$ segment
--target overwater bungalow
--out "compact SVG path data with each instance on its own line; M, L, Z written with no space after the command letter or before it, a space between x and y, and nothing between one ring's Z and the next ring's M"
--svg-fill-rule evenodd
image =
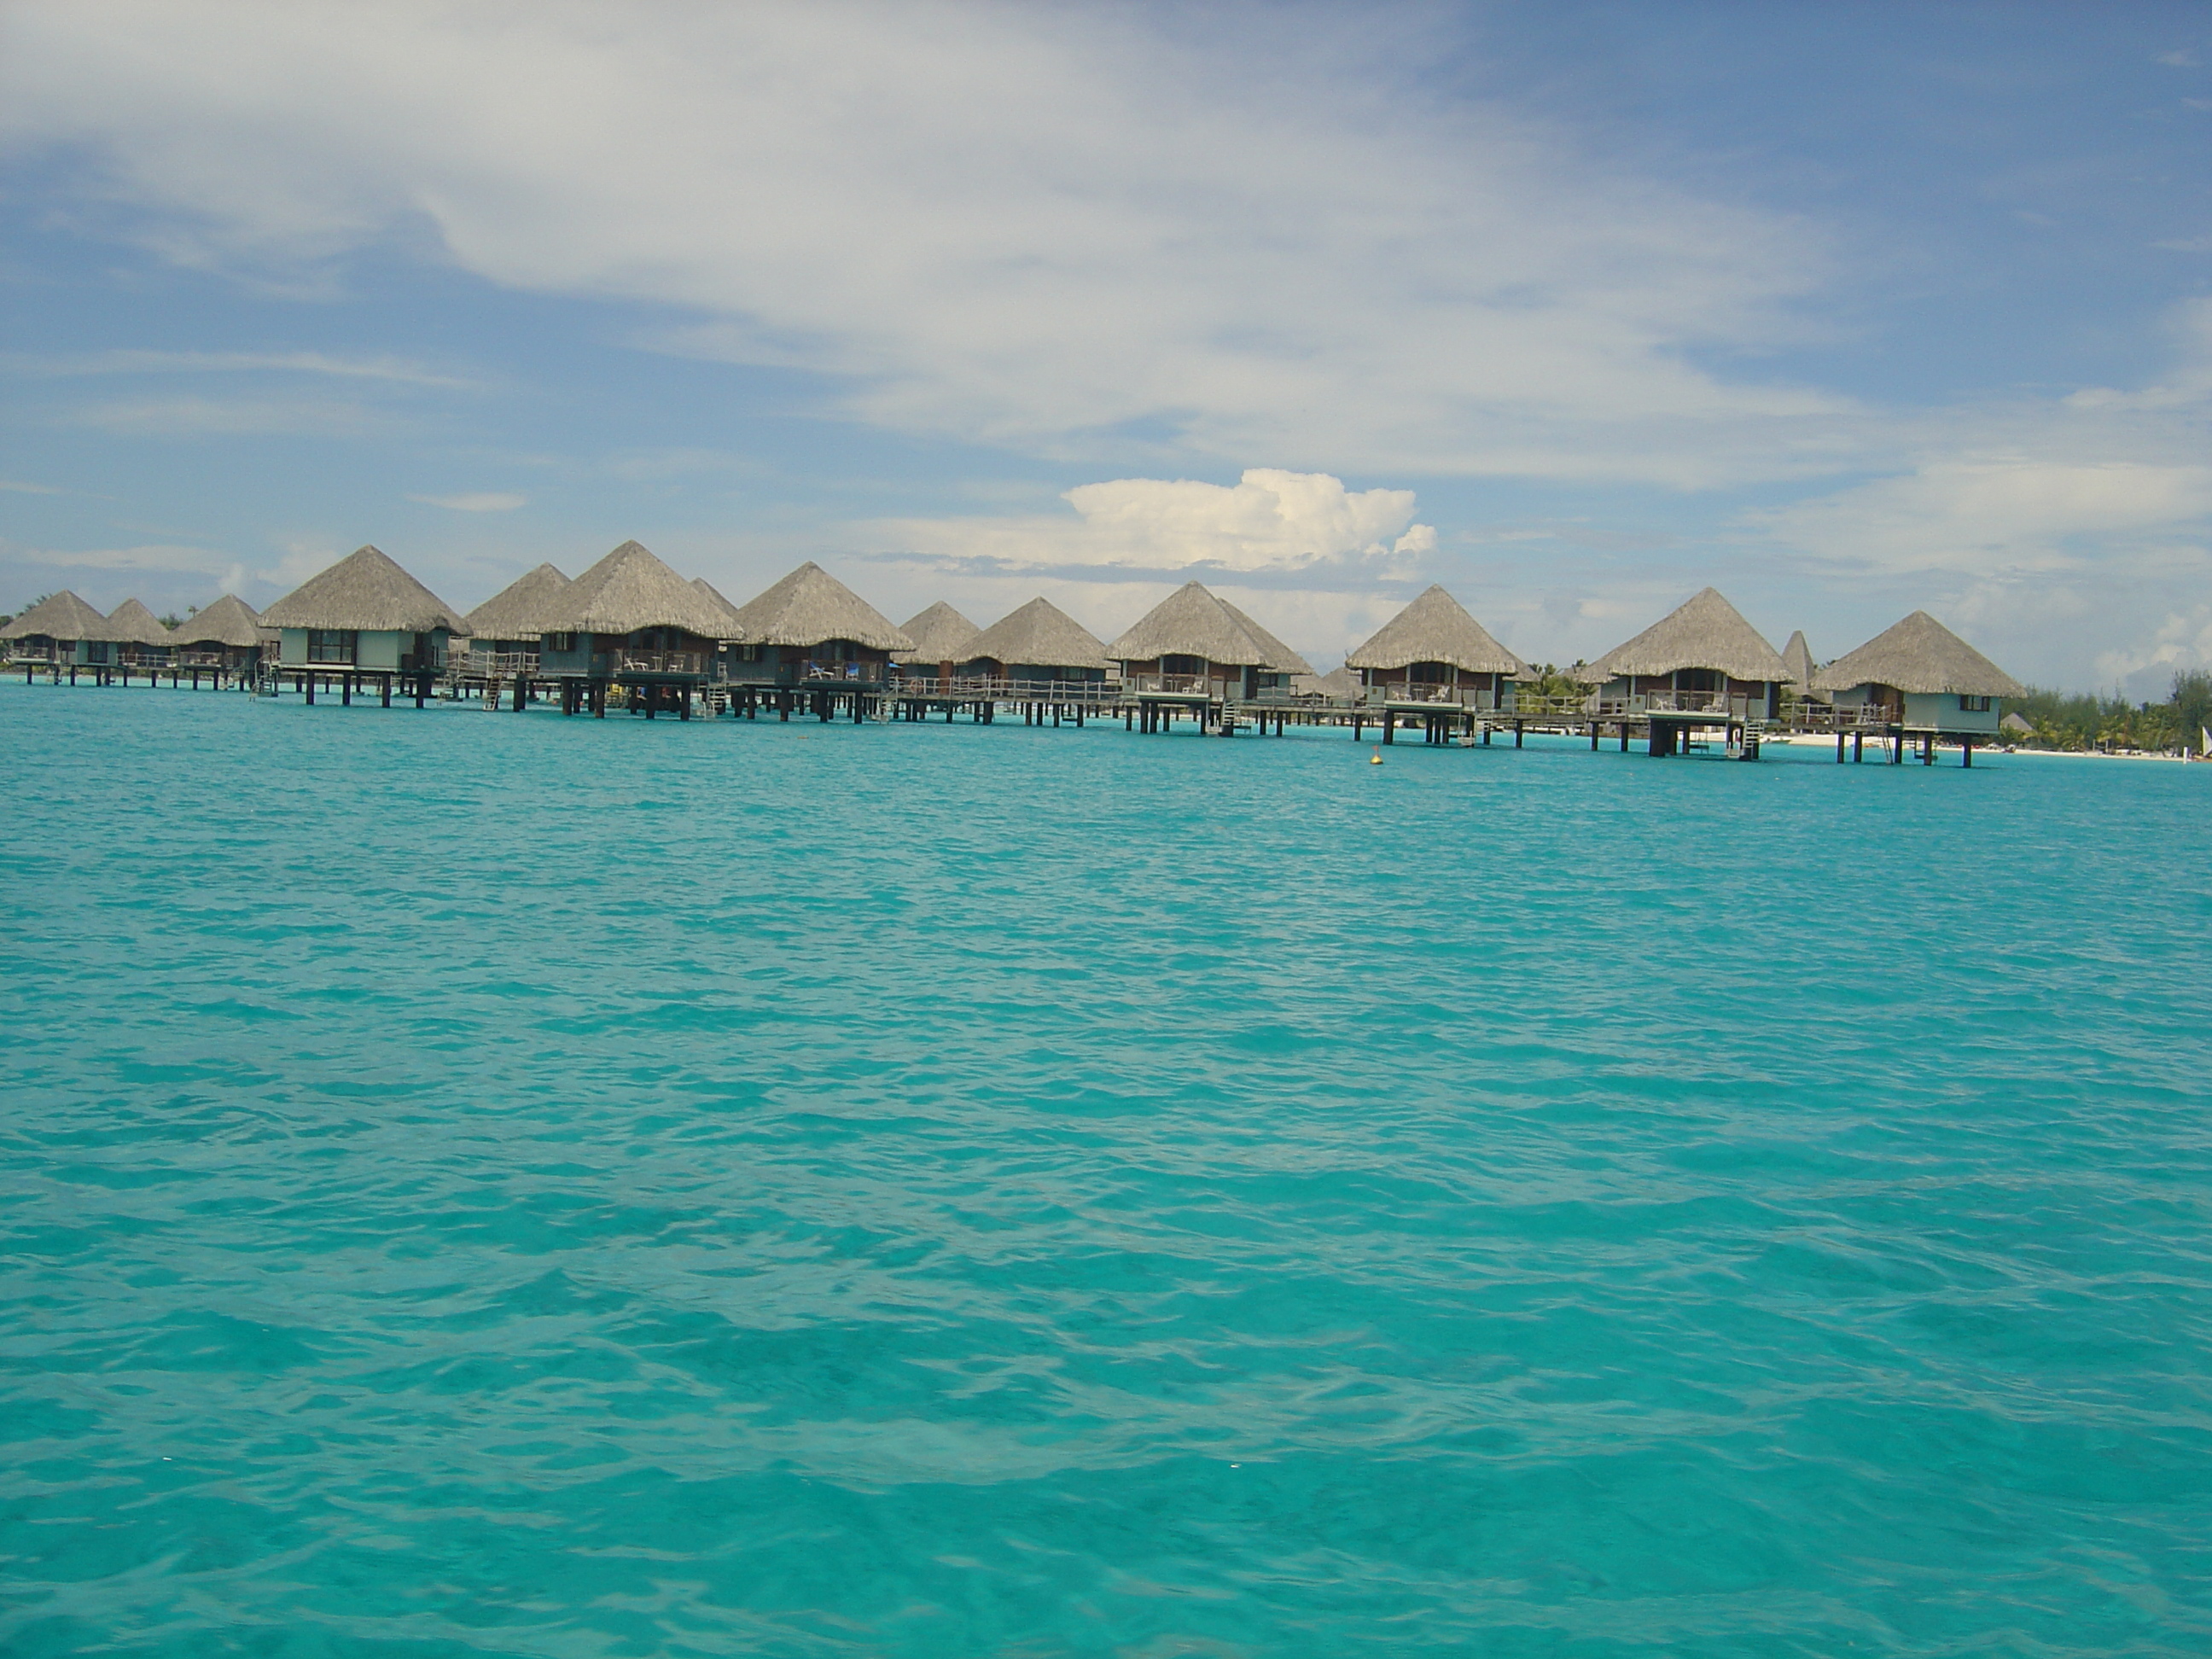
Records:
M619 546L544 604L547 625L540 635L538 675L560 683L562 712L604 714L608 686L619 684L630 689L633 707L652 716L665 708L690 719L692 696L715 678L723 641L737 635L735 617L719 597L684 579L634 539Z
M1120 667L1125 687L1144 716L1146 731L1163 729L1180 708L1195 714L1203 730L1216 708L1275 694L1289 701L1293 677L1313 673L1304 659L1238 609L1194 580L1170 595L1104 649L1105 658Z
M556 602L572 584L567 575L550 562L541 562L476 608L465 619L470 641L469 665L473 672L515 673L536 671L542 635L557 624Z
M1358 700L1364 690L1358 672L1341 665L1323 675L1293 675L1291 689L1294 696L1331 702L1348 703Z
M757 687L861 697L882 692L889 678L892 653L915 651L916 641L817 564L808 562L738 609L737 617L745 631L744 642L730 654L732 680Z
M892 663L901 679L933 681L943 689L960 665L973 656L972 646L983 630L947 602L938 600L899 626L914 642L911 649L893 653Z
M962 672L1013 684L1016 696L1024 695L1021 687L1035 688L1035 695L1044 697L1052 685L1102 686L1110 669L1103 643L1067 614L1041 596L1026 604L979 634L971 644Z
M1648 720L1651 754L1671 755L1680 751L1693 728L1722 726L1733 746L1752 721L1776 719L1788 672L1778 653L1717 590L1707 586L1656 623L1588 665L1577 677L1598 687L1595 712L1600 718L1621 717L1626 744L1626 721Z
M1901 763L1907 742L1917 738L1923 763L1932 763L1938 740L1957 743L1968 766L1975 743L1996 741L2002 731L2002 699L2024 697L2027 689L1926 612L1917 611L1818 673L1815 684L1832 697L1839 719L1856 714L1861 726L1875 725L1893 738L1892 762ZM1844 758L1843 735L1838 732L1838 758Z
M449 641L467 632L459 615L379 549L367 544L268 606L260 623L279 635L275 673L279 682L289 678L312 698L316 681L338 680L349 702L356 681L379 684L387 704L395 678L411 683L418 707L427 699L432 678L446 667Z
M175 651L172 666L195 672L211 670L234 675L251 674L262 654L262 631L258 613L235 596L226 594L186 617L173 633Z
M58 667L105 666L110 659L110 649L102 635L106 617L71 591L64 590L48 597L0 628L0 641L5 642L10 664Z
M1465 708L1493 711L1511 707L1515 680L1532 673L1528 665L1500 643L1441 586L1431 586L1346 657L1346 668L1357 673L1370 701L1412 704L1451 703Z
M117 663L129 667L149 669L169 665L175 641L171 630L134 596L116 607L103 622L99 638L111 647Z

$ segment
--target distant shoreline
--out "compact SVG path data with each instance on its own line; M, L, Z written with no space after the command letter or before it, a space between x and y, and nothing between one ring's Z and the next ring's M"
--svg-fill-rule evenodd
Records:
M1982 752L2014 757L2116 761L2145 761L2173 763L2191 763L2192 757L2179 755L2142 752L2109 752L2092 750L2069 750L1990 745ZM1769 746L1832 747L1834 739L1831 736L1817 733L1808 734L1799 733L1764 738L1761 742Z

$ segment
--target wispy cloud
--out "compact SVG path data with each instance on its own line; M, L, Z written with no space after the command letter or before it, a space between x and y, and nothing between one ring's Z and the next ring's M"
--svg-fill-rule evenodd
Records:
M147 544L119 547L82 549L32 548L11 544L4 549L7 563L40 568L131 572L215 577L223 575L237 568L235 558L219 550L186 544Z
M56 487L20 481L0 479L0 491L34 495L55 495L66 493Z
M527 497L519 494L499 492L478 492L442 496L411 495L407 497L409 501L464 513L505 512L520 508L526 504Z
M354 402L270 398L219 399L186 397L122 400L80 407L59 417L67 422L120 436L145 437L295 436L352 437L389 428L392 419L381 412Z
M1122 9L702 7L646 3L608 13L545 7L463 15L428 1L299 12L213 0L184 12L146 0L18 5L0 78L0 128L21 140L69 139L105 159L104 189L152 210L195 261L246 271L429 232L458 267L508 289L647 301L700 320L659 337L665 349L833 376L844 414L886 427L1073 456L1141 448L1227 462L1701 483L1817 471L1863 445L1850 399L1761 378L1756 354L1803 336L1795 307L1832 274L1817 226L1668 185L1502 106L1424 90L1425 40L1411 14L1255 31L1221 17L1171 33Z
M118 349L76 356L45 357L16 354L0 356L0 370L15 374L61 378L129 374L281 373L309 374L442 389L474 389L477 382L432 371L418 364L390 357L347 358L312 352L219 352Z

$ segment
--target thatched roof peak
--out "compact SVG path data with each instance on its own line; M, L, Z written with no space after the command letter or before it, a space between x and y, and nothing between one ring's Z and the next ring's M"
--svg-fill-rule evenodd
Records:
M743 631L743 625L737 614L737 607L702 577L694 577L691 585L719 607L725 616L724 631L715 637L743 642L747 637Z
M1910 693L2021 697L2027 689L1923 610L1915 611L1858 648L1832 663L1815 678L1818 689L1833 692L1864 684L1876 684Z
M1040 595L979 634L966 653L967 659L988 659L1008 665L1021 665L1094 669L1109 666L1103 642L1068 615Z
M635 540L619 545L568 585L547 606L548 630L620 636L651 628L676 628L706 639L746 637L734 630L734 620L721 603L699 590Z
M173 642L184 647L210 645L240 647L253 647L260 643L258 613L234 595L226 594L185 618L172 635Z
M1814 688L1817 664L1812 657L1803 631L1793 631L1781 654L1789 681L1802 696L1824 702L1827 701L1826 696Z
M1810 689L1817 665L1812 657L1803 630L1798 629L1791 634L1781 653L1789 681L1802 689Z
M441 629L465 635L467 629L456 612L378 548L367 544L275 602L263 613L261 625L268 628L428 633Z
M913 649L895 653L896 661L928 665L965 661L975 656L969 647L983 630L947 602L938 601L901 624L902 629L914 641Z
M106 618L70 590L64 590L50 596L0 628L0 638L11 639L42 635L59 641L101 640L107 636L100 631Z
M108 615L98 633L87 636L106 641L167 647L174 643L175 635L140 601L134 597L127 599Z
M1440 585L1432 585L1347 657L1347 669L1394 670L1424 662L1444 663L1471 672L1516 676L1528 672L1528 665L1498 641Z
M1117 662L1145 661L1171 654L1194 656L1224 665L1254 666L1293 673L1312 672L1304 659L1244 613L1194 580L1169 596L1105 649L1105 657Z
M519 640L535 637L558 626L554 620L557 599L571 585L570 579L550 562L540 562L470 612L465 619L468 634L475 639Z
M1665 675L1684 669L1717 670L1739 681L1785 681L1789 676L1779 655L1718 591L1708 586L1661 621L1588 665L1596 683L1631 675Z
M837 639L888 652L913 651L915 641L836 578L809 560L740 608L737 615L748 630L746 639L778 646L811 647Z

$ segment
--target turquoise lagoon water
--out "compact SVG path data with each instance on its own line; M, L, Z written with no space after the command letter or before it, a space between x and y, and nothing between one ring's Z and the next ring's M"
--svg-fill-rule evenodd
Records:
M11 1655L2197 1655L2212 1650L2206 1011L2212 769L2053 760L1841 769L1809 750L1744 766L1579 749L1366 751L1337 734L1227 742L1087 731L608 720L0 686L13 831L6 859L0 1646Z

